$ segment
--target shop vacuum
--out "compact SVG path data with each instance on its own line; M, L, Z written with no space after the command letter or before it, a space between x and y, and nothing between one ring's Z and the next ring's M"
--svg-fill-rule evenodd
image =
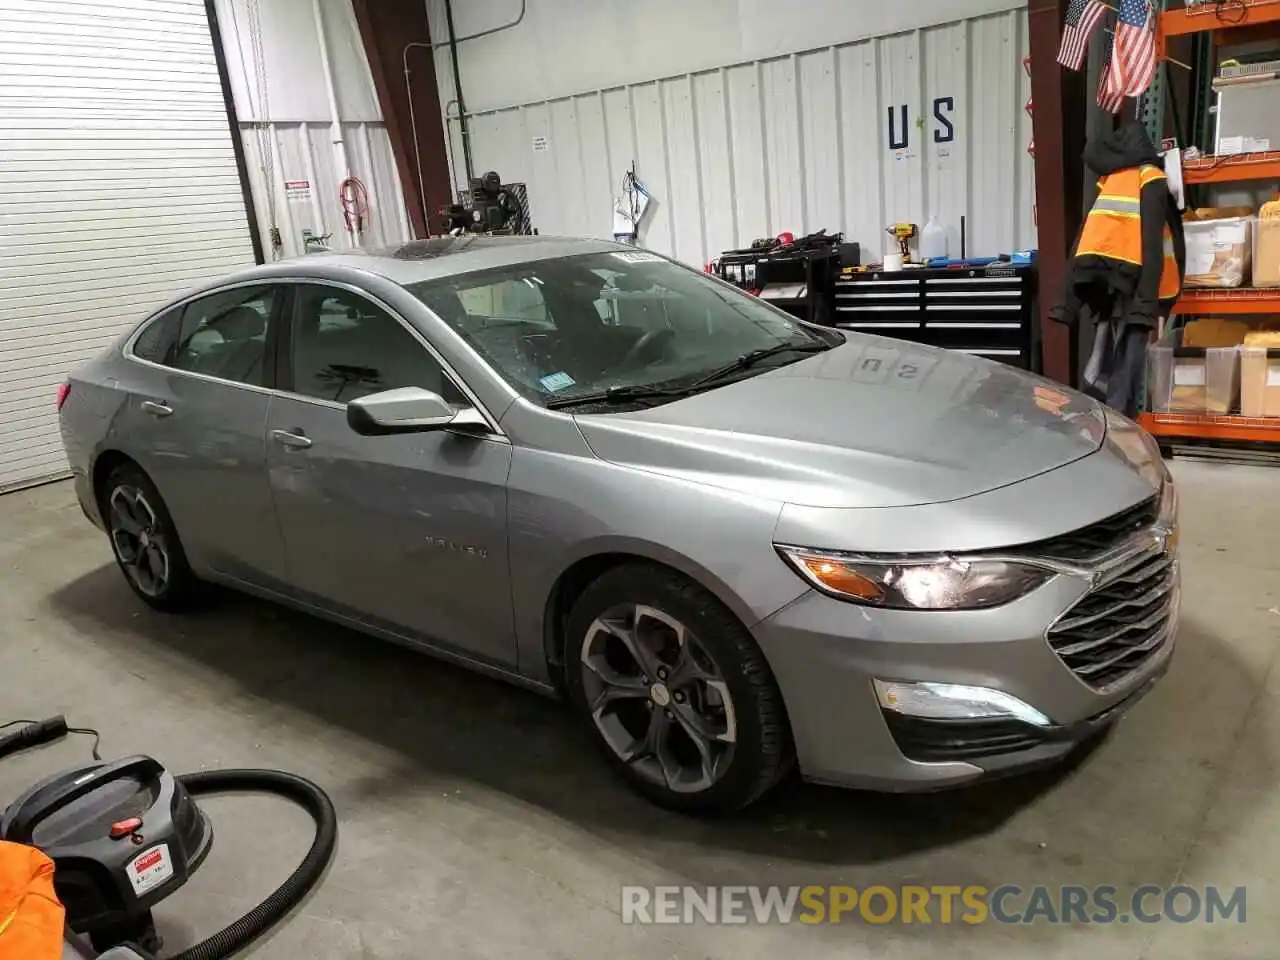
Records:
M268 931L320 881L336 846L337 820L331 800L319 787L300 777L279 771L246 769L199 772L175 776L150 756L135 756L108 762L99 760L95 738L94 761L57 774L28 789L0 814L0 839L36 847L54 861L54 889L64 908L69 931L88 939L98 960L154 960L161 946L151 909L183 886L208 855L214 838L211 824L194 800L198 795L246 792L276 794L303 807L315 821L315 835L307 855L289 877L258 906L219 932L167 960L218 960L231 957ZM90 730L70 728L60 715L0 737L0 759L20 750L57 741L71 732L97 734ZM85 956L73 950L70 936L65 956Z

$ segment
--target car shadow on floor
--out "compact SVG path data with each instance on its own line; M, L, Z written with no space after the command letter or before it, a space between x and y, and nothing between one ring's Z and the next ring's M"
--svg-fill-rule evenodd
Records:
M1066 764L1049 770L940 794L889 797L788 782L757 805L731 819L708 822L665 812L636 797L607 770L585 735L558 702L274 604L221 590L206 607L187 615L165 615L146 608L126 589L115 566L104 566L61 588L49 598L55 612L124 663L170 662L176 656L217 672L253 697L301 711L405 758L394 774L369 783L348 784L334 793L337 804L401 792L407 796L443 784L484 787L535 806L622 845L666 844L737 851L767 860L836 865L876 864L988 834L1071 775L1098 744L1088 746ZM713 864L698 873L719 873ZM736 882L703 876L705 882Z

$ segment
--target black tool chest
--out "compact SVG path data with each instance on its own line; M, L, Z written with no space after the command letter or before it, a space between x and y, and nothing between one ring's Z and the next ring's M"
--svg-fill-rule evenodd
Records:
M727 251L717 260L716 272L719 277L741 288L755 291L764 300L802 320L827 325L833 321L833 285L840 266L840 249L835 245L799 250L749 250Z
M1035 331L1036 301L1035 268L998 263L989 267L923 268L884 273L841 274L836 281L835 325L841 328L887 336L978 355L1030 370L1038 367Z

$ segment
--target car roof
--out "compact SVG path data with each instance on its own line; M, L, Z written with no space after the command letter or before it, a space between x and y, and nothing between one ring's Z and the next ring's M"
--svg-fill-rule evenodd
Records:
M219 282L250 280L259 278L312 276L329 277L351 270L380 275L398 284L404 285L497 267L584 254L633 250L631 246L599 239L536 236L498 236L465 235L457 237L440 237L410 241L396 246L311 254L244 270Z

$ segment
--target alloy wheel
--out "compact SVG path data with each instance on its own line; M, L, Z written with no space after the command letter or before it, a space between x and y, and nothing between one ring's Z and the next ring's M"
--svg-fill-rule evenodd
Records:
M170 557L168 543L157 514L142 491L133 486L121 485L114 489L109 500L109 520L111 540L117 557L127 576L140 591L150 597L159 597L168 586L170 575Z
M593 721L611 750L647 780L676 792L697 793L712 787L730 767L738 735L733 702L721 671L694 634L679 620L654 607L638 604L624 604L609 609L590 624L580 650L583 684Z

